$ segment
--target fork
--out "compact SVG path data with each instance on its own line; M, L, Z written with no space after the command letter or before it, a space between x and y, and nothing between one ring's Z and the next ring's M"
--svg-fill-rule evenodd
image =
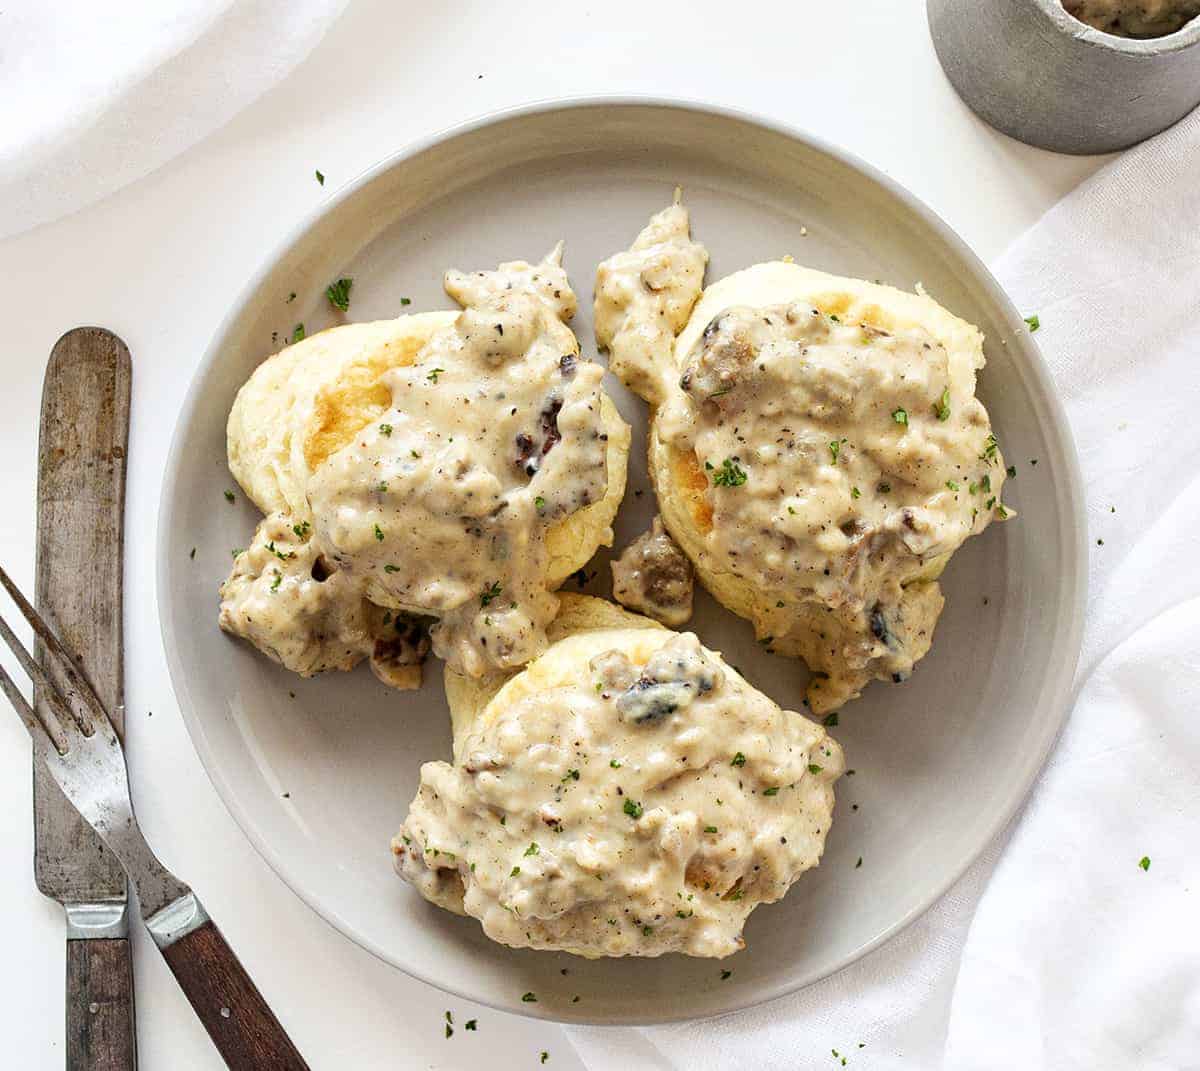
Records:
M134 816L123 749L105 709L69 651L0 566L0 583L41 641L45 655L45 669L27 651L1 615L0 635L35 686L35 707L27 701L7 671L0 664L0 687L31 735L34 750L79 813L115 855L134 888L144 924L224 1060L233 1071L308 1071L308 1066L194 893L159 861L147 843Z

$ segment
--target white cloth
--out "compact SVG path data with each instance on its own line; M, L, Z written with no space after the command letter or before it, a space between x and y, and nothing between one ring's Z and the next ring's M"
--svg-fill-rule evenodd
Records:
M831 1050L862 1068L965 1071L1055 1068L1095 1071L1200 1067L1200 537L1200 118L1198 111L1171 130L1120 157L1058 205L1001 257L995 270L1020 309L1040 315L1040 341L1076 435L1087 492L1091 554L1088 614L1075 711L1021 819L926 916L879 951L818 985L764 1007L716 1020L638 1030L578 1029L568 1032L586 1065L595 1071L653 1068L776 1071L840 1067Z
M146 175L221 126L282 78L306 57L345 6L344 0L124 0L120 5L89 0L36 0L5 5L0 14L0 238L68 214Z

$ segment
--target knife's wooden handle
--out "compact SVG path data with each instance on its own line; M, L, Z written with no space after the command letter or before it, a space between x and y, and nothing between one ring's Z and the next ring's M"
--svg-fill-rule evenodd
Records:
M188 999L231 1071L308 1071L308 1066L213 922L207 919L201 926L161 949L162 953Z
M129 940L125 937L67 940L66 1015L66 1071L133 1071L136 1067L136 1043L132 962Z

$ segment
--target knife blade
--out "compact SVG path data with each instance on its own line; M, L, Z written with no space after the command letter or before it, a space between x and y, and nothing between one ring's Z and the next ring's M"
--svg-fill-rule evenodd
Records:
M123 522L132 366L128 349L118 337L101 328L83 327L67 332L53 347L44 380L39 436L36 590L38 608L78 657L83 671L109 711L118 733L124 733L122 597ZM77 813L42 764L34 764L35 878L40 891L64 905L67 921L66 1059L69 1071L131 1071L136 1065L136 1039L125 877L119 863Z

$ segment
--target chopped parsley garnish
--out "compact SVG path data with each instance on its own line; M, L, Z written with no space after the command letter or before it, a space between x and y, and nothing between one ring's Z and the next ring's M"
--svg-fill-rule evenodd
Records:
M704 832L707 834L714 834L718 833L718 827L712 825L704 827Z
M387 423L383 423L379 425L380 432L385 436L390 437L392 434L394 429L392 425Z
M836 727L839 723L838 715L837 712L833 712L825 717L822 722L823 725L827 727Z
M851 495L852 499L857 499L861 497L861 492L857 486L851 487Z
M738 767L744 766L746 762L746 756L739 750L731 760L731 765Z
M399 571L399 567L394 565L390 563L386 563L383 568L385 572L390 574L395 573Z
M316 179L322 187L325 183L325 176L319 169L314 172Z
M991 486L990 474L986 474L981 478L980 485L981 489L986 493L990 493L992 489Z
M837 440L832 440L828 445L832 459L832 463L836 465L838 461L841 447L841 441Z
M236 559L238 557L244 552L244 548L234 548L231 552L232 558Z
M381 481L376 487L375 489L377 493L382 494L386 493L388 489L388 485L385 481Z
M536 496L534 502L536 510L540 513L544 510L546 504L544 496Z
M453 1028L451 1024L447 1022L444 1028L445 1032L445 1036L448 1040L453 1034Z
M471 1031L477 1031L477 1019L473 1019L467 1021L464 1025L465 1029Z
M294 292L290 292L288 297L285 302L289 304L294 301L297 296L296 292L292 291Z
M861 856L857 859L855 869L861 868L863 860Z
M537 1002L537 996L532 992L527 992L522 995L521 1000L522 1002L529 1003Z
M774 796L778 794L780 790L780 786L774 786L763 790L763 796Z
M651 936L653 933L653 928L648 925L644 925L642 929L643 936Z
M713 479L714 485L734 487L744 485L747 479L747 474L732 458L726 458L719 469L714 472Z
M947 488L953 491L957 492L959 489L959 485L953 480L947 480L946 483Z
M933 406L938 419L943 422L948 420L951 414L950 403L950 392L947 387L943 392L938 402Z
M561 781L565 783L569 780L580 781L580 771L577 769L569 769Z
M433 368L426 376L427 380L437 385L439 375L446 370L442 368Z
M732 975L732 970L728 969L723 969L720 973L720 979L723 981L729 979Z
M1150 857L1144 855L1137 865L1144 871L1149 871L1151 863Z
M501 594L502 588L499 581L495 581L481 594L480 599L481 606L486 607Z
M609 764L611 768L617 769L622 767L622 763L616 759L612 759Z
M535 842L531 842L529 846L524 853L525 857L536 855L538 854L540 850L539 845Z
M1004 520L1008 518L1009 512L1003 504L996 504L996 513L999 519Z
M980 456L980 460L991 461L995 461L998 450L998 443L995 435L990 433L985 441L985 447L983 452Z
M275 545L273 539L265 544L266 549L282 561L286 561L290 559L294 559L296 556L295 552L289 552L285 553L279 550Z
M628 815L635 820L639 818L643 815L643 806L639 803L626 797L623 807L624 813Z
M193 547L190 552L189 558L194 560L197 548Z
M378 524L374 524L374 533L376 540L382 542L385 538L383 530L381 528Z
M540 1061L543 1065L548 1061L549 1057L549 1052L544 1050L540 1052Z
M224 496L227 501L231 503L235 501L235 496L233 492L229 490L224 490Z
M411 299L407 297L401 297L399 302L401 306L407 306L411 304Z
M273 570L275 578L269 590L273 592L277 591L281 584L282 579L282 575L279 569L277 568Z
M513 867L510 873L510 877L519 875L521 872L520 866L513 866Z
M892 489L890 483L882 482L878 484L876 489L878 493L883 494L890 493Z
M305 327L303 323L297 323L293 330L290 341L294 344L305 339L306 335Z
M892 413L892 418L896 423L904 426L908 426L908 413L903 407L895 409Z
M823 767L819 765L811 762L808 766L808 771L813 774L818 774L823 771Z
M1016 469L1014 465L1009 465L1006 470L1007 476L1011 479L1016 477Z
M1024 318L1024 321L1028 326L1030 333L1035 333L1040 327L1040 319L1037 314L1033 314Z
M348 311L350 298L350 292L353 282L351 278L344 277L331 284L326 289L326 296L332 306L337 309L344 312Z
M307 520L292 526L292 530L299 538L303 538L307 535L311 528L311 523Z

